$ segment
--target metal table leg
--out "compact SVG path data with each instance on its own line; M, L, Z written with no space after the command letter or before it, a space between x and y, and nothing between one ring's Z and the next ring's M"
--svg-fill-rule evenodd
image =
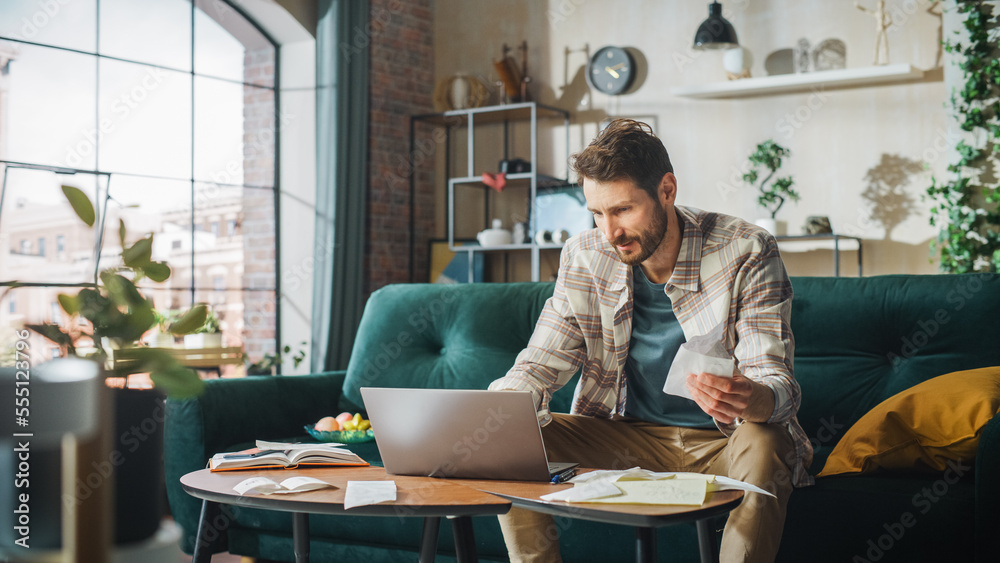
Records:
M636 527L636 559L637 563L655 563L657 547L656 544L656 529L647 527Z
M459 563L476 563L478 560L476 551L474 533L471 522L471 518L467 516L462 516L451 518L456 551L456 558Z
M719 563L719 555L717 551L717 539L716 532L709 519L703 519L696 521L700 558L701 563Z
M440 525L440 517L425 517L424 519L422 536L419 554L419 563L433 563L435 558Z
M196 541L193 552L192 563L206 563L211 561L213 551L211 545L215 538L208 537L211 532L208 523L214 521L219 513L219 505L204 499L202 506L197 529Z
M309 513L293 513L293 546L296 563L309 563L310 555L309 520Z

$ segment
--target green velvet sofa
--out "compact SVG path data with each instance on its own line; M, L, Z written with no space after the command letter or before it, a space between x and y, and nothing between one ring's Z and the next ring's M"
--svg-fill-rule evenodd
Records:
M363 410L360 386L483 388L509 368L529 337L541 308L554 289L550 282L464 285L395 285L377 291L368 300L347 371L302 376L264 377L208 381L206 392L196 400L167 402L164 456L171 513L184 529L184 551L192 551L201 502L184 494L177 481L181 475L204 467L210 454L242 448L256 439L305 439L303 425L345 410ZM795 371L803 391L799 419L815 445L816 455L810 470L815 475L841 436L865 413L893 394L946 372L1000 365L1000 276L996 275L858 277L854 278L795 278L792 323L796 339ZM1000 417L994 417L983 429L975 461L965 470L943 474L896 472L870 475L821 477L814 486L796 490L791 497L779 561L996 561L1000 520ZM418 518L311 517L312 561L363 561L370 563L415 560L422 525ZM274 560L292 560L291 515L225 506L212 525L213 549ZM633 557L634 531L628 528L561 519L563 555L566 562L623 561ZM661 561L697 561L695 526L680 525L657 532ZM480 560L507 560L496 517L473 518ZM454 560L450 526L441 526L438 556L439 561ZM372 464L379 464L378 448L372 442L352 448ZM565 387L553 398L553 410L567 411L573 390Z

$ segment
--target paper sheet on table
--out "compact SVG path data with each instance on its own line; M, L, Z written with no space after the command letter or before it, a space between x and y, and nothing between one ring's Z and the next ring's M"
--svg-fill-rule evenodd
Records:
M735 365L734 359L729 355L722 343L723 332L725 325L724 321L704 335L695 336L681 345L670 366L663 390L665 393L693 399L686 386L686 379L689 374L707 373L724 377L732 377Z
M315 490L325 488L335 488L332 484L311 477L297 476L285 479L279 483L265 477L254 477L246 479L234 486L234 490L240 495L252 492L266 495L275 494L288 494Z
M626 470L603 470L584 473L570 480L574 487L542 496L545 501L662 504L688 504L699 505L703 503L708 492L719 490L741 490L774 496L761 488L729 477L687 472L654 472L636 467ZM650 485L646 483L664 483L660 485Z
M359 506L369 505L384 502L396 501L396 485L394 481L348 481L345 494L344 505L345 510Z

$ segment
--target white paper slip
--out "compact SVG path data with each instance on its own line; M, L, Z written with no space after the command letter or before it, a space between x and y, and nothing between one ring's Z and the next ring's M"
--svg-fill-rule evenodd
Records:
M298 476L286 479L280 483L265 477L253 477L242 481L233 487L238 494L243 495L252 492L268 495L273 494L283 494L296 493L326 488L333 488L333 485L312 477Z
M552 501L577 502L582 502L604 497L616 497L622 495L622 490L609 480L597 480L587 482L559 491L541 496L541 500Z
M670 366L663 390L667 394L693 399L686 386L687 375L704 373L724 377L732 377L735 366L735 361L728 353L722 343L722 334L725 323L721 323L704 335L695 336L681 345Z
M396 500L396 485L394 481L348 481L345 494L344 505L345 510L356 507L394 501Z
M670 505L678 505L699 506L704 503L708 492L708 485L705 479L675 479L671 478L654 480L620 480L614 485L622 491L621 496L609 497L602 497L590 499L584 502L599 503Z
M763 494L768 496L775 497L773 494L761 488L751 484L724 476L716 476L713 485L713 490L741 490Z

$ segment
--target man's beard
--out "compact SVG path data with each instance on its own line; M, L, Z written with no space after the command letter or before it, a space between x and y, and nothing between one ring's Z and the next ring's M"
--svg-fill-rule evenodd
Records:
M611 242L616 252L624 263L628 265L638 265L648 259L657 249L665 237L668 229L668 215L666 210L657 205L654 210L654 214L651 225L646 229L640 232L637 239L624 235ZM637 252L624 253L617 247L626 245L633 241L637 241L640 247Z

